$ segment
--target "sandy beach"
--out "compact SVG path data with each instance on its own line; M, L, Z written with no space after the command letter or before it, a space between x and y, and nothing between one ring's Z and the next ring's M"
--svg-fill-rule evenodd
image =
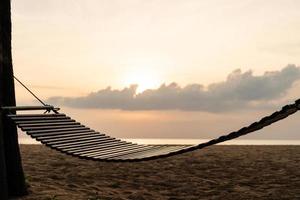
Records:
M22 158L30 195L18 199L25 200L63 200L67 199L86 200L106 200L110 199L121 200L129 199L138 200L162 200L167 199L171 200L182 199L186 200L213 199L300 199L300 146L215 146L202 150L170 158L137 163L106 163L82 160L64 155L40 145L21 145Z

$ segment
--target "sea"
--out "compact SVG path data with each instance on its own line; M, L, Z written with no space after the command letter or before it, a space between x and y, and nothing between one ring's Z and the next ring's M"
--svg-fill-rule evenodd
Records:
M167 138L123 138L123 140L141 144L155 144L153 145L161 144L179 144L190 145L194 145L209 141L209 139L181 139L175 138L177 139ZM300 140L276 140L272 139L268 140L263 139L265 140L259 139L261 140L253 139L236 139L228 141L218 144L219 145L300 145ZM20 137L19 139L19 143L22 144L40 144L40 142L28 137Z

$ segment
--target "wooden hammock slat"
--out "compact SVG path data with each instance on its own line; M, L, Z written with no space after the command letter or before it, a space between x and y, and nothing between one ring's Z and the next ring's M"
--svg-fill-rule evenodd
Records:
M34 133L28 132L26 133L30 135L34 138L36 137L57 136L67 135L77 133L86 133L90 132L92 133L96 132L92 130L87 128L88 129L80 130L76 130L60 131L56 132L44 133Z
M115 149L119 147L129 146L133 145L137 145L135 144L129 143L121 141L117 142L112 142L108 143L105 145L98 145L97 148L89 149L84 149L78 150L74 152L75 151L68 151L74 153L75 155L80 154L85 154L98 152L104 149Z
M49 143L50 142L54 142L67 141L71 140L71 141L75 139L80 139L84 140L85 138L89 138L91 136L96 136L100 138L108 137L102 134L92 133L81 133L83 134L75 135L65 135L64 137L60 137L40 138L42 137L38 138L41 139L44 141Z
M80 152L80 155L85 156L90 156L102 154L106 154L118 151L124 151L130 149L141 147L140 145L129 143L123 143L117 146L107 146L97 150L86 152ZM79 153L74 153L77 154Z
M158 153L162 153L169 152L175 149L179 149L177 148L179 147L175 148L174 146L164 145L156 145L156 147L148 150L146 151L133 153L125 155L122 155L114 157L114 159L123 159L121 160L128 159L133 159L141 157L147 157L153 155L157 155Z
M154 145L154 147L152 149L146 150L143 152L138 152L125 155L116 156L115 159L126 159L126 156L129 160L132 157L136 157L140 155L145 155L149 154L153 152L156 152L160 150L165 149L171 147L168 145Z
M69 125L80 125L80 123L78 122L49 122L45 123L40 123L36 124L38 123L32 124L19 124L19 127L24 128L40 127L40 129L44 129L42 128L49 126L54 126Z
M90 144L94 142L103 141L112 141L116 139L114 138L113 138L107 137L109 138L97 139L96 139L88 141L83 141L71 142L67 144L60 144L56 145L56 144L50 146L62 148L73 147L80 147L86 144Z
M97 158L104 159L111 159L118 156L130 153L138 152L143 151L145 150L154 148L155 147L148 145L150 146L143 146L132 149L131 149L124 151L120 151L112 152L108 154L100 154L95 156L91 156L93 157L97 159Z
M88 141L96 139L106 139L110 137L98 134L89 134L91 135L81 136L70 138L58 140L50 140L52 139L46 140L42 140L45 142L50 145L55 145L66 144L66 145L77 141L80 142Z
M10 106L2 107L2 110L7 110L22 111L26 111L31 110L29 111L38 110L58 110L61 108L56 108L53 106L49 105L45 105L43 106Z
M170 146L162 145L155 145L150 148L145 149L133 152L125 152L121 154L117 155L115 155L112 157L107 159L122 159L122 161L125 157L129 157L135 155L134 157L136 157L138 155L146 155L150 152L156 152L162 149L170 148L168 147Z
M100 156L103 157L110 155L110 156L118 153L123 153L121 152L125 153L126 152L135 150L151 148L153 146L147 145L140 145L134 144L134 146L127 147L109 150L105 150L105 149L100 152L92 154L87 157L91 156L96 158Z
M54 118L66 116L67 115L63 114L59 113L61 114L9 114L7 115L8 117L13 119L18 118L29 118L33 117L40 118Z
M129 143L125 142L124 144L117 146L113 147L115 148L108 147L110 146L105 146L99 149L99 151L96 151L92 153L87 153L88 155L92 155L92 154L94 155L104 153L108 153L113 151L117 151L121 149L126 149L130 148L139 147L146 146L144 145L140 145L133 143Z
M31 133L29 134L37 134L46 133L44 134L55 132L73 131L91 130L92 129L83 126L82 127L70 128L53 129L46 130L42 130L29 131L27 131Z
M46 120L47 121L43 120L27 121L15 121L15 122L18 126L30 124L38 124L36 125L43 123L62 123L75 122L75 120L69 118L67 119L62 119L58 120L60 119Z
M73 144L72 146L69 146L55 147L61 149L65 151L74 151L86 149L96 147L94 146L98 146L102 145L104 146L106 145L120 142L122 140L114 139L116 138L111 138L111 139L95 141L82 143Z
M23 118L24 117L19 118L17 117L11 118L11 119L15 121L34 121L39 120L39 121L41 120L45 122L48 121L56 120L65 119L71 119L70 117L60 116L56 117L43 117L45 118L39 117L29 117Z
M50 131L55 132L55 130L67 129L72 128L86 128L82 125L78 124L71 124L69 125L60 125L54 126L56 125L50 126L34 127L19 127L23 130L21 131L41 131L52 130Z
M128 154L115 157L113 158L115 159L119 158L122 159L126 159L124 158L129 157L129 159L134 158L141 156L146 157L149 155L154 155L166 153L172 152L172 151L183 148L182 146L166 146L162 148L157 148L152 151L142 152L137 152L141 154L133 156L132 155L134 154Z
M105 147L114 146L118 146L123 144L127 144L127 142L115 139L113 140L104 142L102 141L97 142L86 145L83 145L80 147L64 148L68 151L72 153L87 151L92 150L98 149L97 150Z
M88 156L84 156L84 157L96 159L106 159L112 156L120 154L125 151L126 152L138 152L138 151L143 149L147 149L151 148L150 146L146 147L142 147L138 146L137 147L126 150L114 151L101 153L97 155Z
M142 154L135 156L129 157L128 159L142 159L148 157L146 158L153 157L154 157L167 154L179 151L180 150L186 149L190 147L191 146L175 146L177 147L171 146L169 146L163 149L160 149L156 151L144 154ZM127 159L126 158L127 157L123 158L123 159Z
M54 140L59 139L57 140L61 139L74 137L81 136L90 135L92 134L105 135L100 133L95 132L91 131L93 132L86 132L74 133L70 133L62 135L55 135L45 136L41 136L35 137L38 139L45 140L52 139Z

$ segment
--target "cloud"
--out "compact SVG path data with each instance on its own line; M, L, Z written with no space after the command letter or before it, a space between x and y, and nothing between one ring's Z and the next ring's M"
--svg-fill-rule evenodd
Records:
M296 81L300 79L300 66L288 65L280 71L265 72L262 76L255 76L251 70L243 73L239 68L228 75L226 81L211 84L206 87L200 84L192 84L182 87L175 83L165 84L156 89L150 89L138 94L136 93L138 85L133 85L120 90L115 90L110 87L94 92L82 97L51 97L48 102L55 104L78 108L120 109L123 110L180 110L195 111L218 112L232 111L236 110L254 108L255 106L259 107L263 104L279 99L284 96Z

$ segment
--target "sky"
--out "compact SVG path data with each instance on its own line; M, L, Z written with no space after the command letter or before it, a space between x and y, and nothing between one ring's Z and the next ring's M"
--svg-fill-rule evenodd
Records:
M296 0L268 0L264 1L252 0L213 0L209 1L189 0L85 0L52 0L28 1L14 0L12 4L13 38L13 58L15 75L22 80L45 101L62 107L64 111L96 129L118 137L143 138L210 138L240 128L294 100L299 96L300 82L300 2ZM297 122L300 118L297 114L289 119L245 138L290 139L300 139ZM17 84L17 102L21 105L34 105L38 104Z

